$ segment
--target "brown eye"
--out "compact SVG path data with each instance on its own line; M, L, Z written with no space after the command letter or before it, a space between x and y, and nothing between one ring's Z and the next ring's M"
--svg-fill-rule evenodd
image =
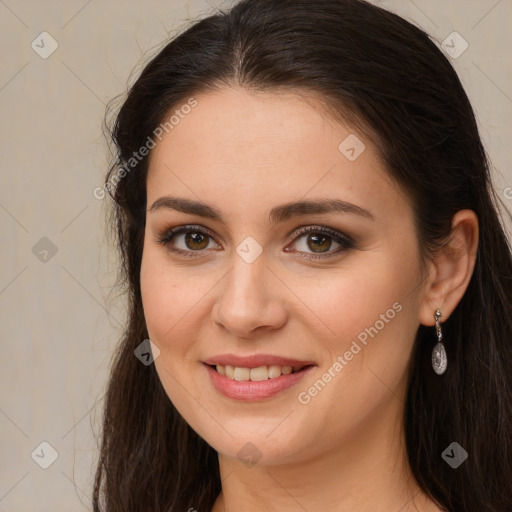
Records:
M195 250L199 250L204 249L208 246L209 240L209 236L205 234L197 232L187 232L185 236L185 244L188 249Z
M293 243L294 251L304 253L304 257L312 259L326 258L330 256L334 256L342 252L355 247L354 241L350 238L335 230L325 227L309 226L301 229L297 232ZM287 252L291 251L287 248Z
M202 229L196 228L193 226L183 226L166 230L156 241L161 244L168 250L175 253L186 256L200 255L206 249L219 248L218 244L216 244L212 235Z
M309 234L307 237L307 246L314 252L323 252L328 251L332 243L332 239L328 236L316 234Z

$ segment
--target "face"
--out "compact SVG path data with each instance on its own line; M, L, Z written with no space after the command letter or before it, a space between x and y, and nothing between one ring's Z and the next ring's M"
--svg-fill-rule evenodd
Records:
M236 87L194 96L198 104L162 138L151 152L147 182L147 216L141 274L143 306L150 338L161 352L154 363L169 399L193 429L224 457L253 458L263 465L292 462L330 452L355 441L361 433L400 417L403 406L407 367L416 332L423 292L420 259L411 203L381 165L369 140L348 125L328 119L313 98L290 93L249 93Z

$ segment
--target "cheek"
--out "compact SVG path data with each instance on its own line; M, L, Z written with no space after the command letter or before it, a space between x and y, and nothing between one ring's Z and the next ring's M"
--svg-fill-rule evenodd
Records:
M358 337L363 341L377 330L380 336L396 328L396 324L401 323L405 306L414 299L414 289L419 270L414 262L414 254L406 262L382 252L370 254L361 254L359 262L339 271L319 274L317 280L307 282L300 278L295 278L294 290L310 309L309 315L312 320L316 317L319 324L319 334L327 335L333 341L330 348L337 353L348 349L352 340Z
M171 270L158 249L150 247L144 250L141 266L140 280L143 309L149 335L162 351L168 349L164 342L173 332L173 326L179 326L179 319L186 315L187 310L190 310L189 304L194 300L193 294L187 293L188 289L194 291L194 287L184 286L179 270L175 268Z
M193 333L197 331L192 327L197 324L196 317L201 289L204 296L204 287L193 286L183 274L183 270L176 266L170 267L162 251L157 248L149 247L143 254L140 277L141 291L144 314L149 337L160 351L160 356L154 360L155 368L167 395L177 409L186 413L191 410L190 394L182 392L189 387L187 377L188 368L184 363L195 359ZM191 394L196 395L192 390Z
M383 386L382 381L392 389L400 384L407 366L418 325L418 316L421 288L418 284L420 268L413 242L398 240L395 248L358 254L358 264L347 265L347 270L321 278L314 289L302 287L298 294L309 298L305 301L315 313L321 323L318 338L329 352L328 367L337 360L340 364L335 381L339 384L342 397L355 396L372 401Z
M179 267L171 266L162 248L153 246L146 238L141 265L140 279L141 291L144 313L149 331L153 330L155 334L160 332L163 328L169 329L173 321L183 315L188 305L193 299L194 286L189 284L189 280L183 279L182 272Z
M404 390L406 370L417 328L417 294L411 292L415 287L411 284L417 277L413 264L409 267L384 261L353 268L340 279L326 280L322 289L324 293L310 294L312 308L330 329L322 328L323 333L328 332L328 337L316 337L329 350L329 360L325 361L323 372L308 380L297 390L302 414L311 418L311 429L316 417L325 420L320 427L328 440L335 438L343 433L347 435L358 430L363 425L385 404L393 403L400 404L396 397L400 397ZM329 421L325 419L323 411L329 411Z
M218 274L212 271L199 272L197 267L188 267L171 264L166 254L159 248L150 246L144 251L142 260L140 279L143 310L149 337L159 348L163 357L158 359L158 365L165 361L167 366L177 367L186 360L198 361L198 348L197 339L199 326L212 307L208 292L218 280Z

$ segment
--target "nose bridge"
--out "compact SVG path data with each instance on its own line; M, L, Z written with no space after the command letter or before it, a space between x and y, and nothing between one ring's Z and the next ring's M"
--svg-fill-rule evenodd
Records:
M225 289L223 294L227 304L231 308L235 307L241 310L246 309L256 313L257 310L261 310L265 303L269 298L267 289L268 283L268 272L265 259L261 256L254 261L249 263L237 254L233 258L232 270L229 274Z
M244 254L240 255L237 250L233 255L232 267L225 280L220 294L217 300L215 321L238 336L248 335L252 331L261 326L278 328L285 320L284 303L277 297L278 289L272 282L272 274L267 267L267 262L264 254L260 254L256 259L252 260L244 258Z

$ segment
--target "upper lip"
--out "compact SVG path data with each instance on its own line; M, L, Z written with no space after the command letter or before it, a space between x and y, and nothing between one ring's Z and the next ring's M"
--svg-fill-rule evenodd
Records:
M269 366L273 365L282 366L292 366L295 371L309 365L317 365L313 361L293 359L291 358L268 354L257 354L246 356L242 356L234 354L222 354L220 355L214 356L204 361L205 364L226 366L227 365L235 367L250 368L255 368L263 366Z

